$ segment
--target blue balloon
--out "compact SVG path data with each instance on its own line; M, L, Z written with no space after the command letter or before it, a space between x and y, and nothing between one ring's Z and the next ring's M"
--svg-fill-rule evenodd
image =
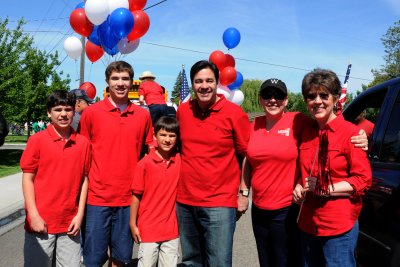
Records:
M117 44L116 46L111 49L110 49L106 47L103 48L106 53L112 56L116 55L119 51Z
M243 82L243 75L238 71L236 71L237 74L236 79L232 84L228 85L228 88L232 90L238 89L242 84Z
M97 45L100 46L101 46L100 40L98 34L98 26L96 25L95 24L93 30L91 34L88 38L92 43Z
M98 31L97 29L98 35L98 37L100 41L100 43L104 50L107 48L110 50L111 50L116 46L120 39L121 38L117 38L114 34L112 34L111 28L109 23L109 19L108 19L98 26Z
M116 8L111 14L109 18L109 21L112 33L118 38L120 39L126 37L131 31L134 25L134 19L132 14L129 9L123 8Z
M225 45L228 49L231 49L235 47L239 44L241 38L240 33L236 28L231 27L231 28L226 29L223 34L223 41Z
M85 2L83 2L79 3L78 5L76 5L75 9L82 8L86 7L85 6Z

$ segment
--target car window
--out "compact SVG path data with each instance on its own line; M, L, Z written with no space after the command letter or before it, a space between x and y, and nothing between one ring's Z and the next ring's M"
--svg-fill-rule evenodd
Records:
M381 162L400 163L400 103L399 96L390 115L390 119L383 139L381 153L379 158Z

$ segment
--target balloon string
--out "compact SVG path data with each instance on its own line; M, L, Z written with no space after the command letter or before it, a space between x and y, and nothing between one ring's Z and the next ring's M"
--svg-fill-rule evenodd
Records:
M75 65L76 77L75 82L76 80L76 84L75 88L79 88L79 84L80 78L78 66L78 61L79 60L75 59Z

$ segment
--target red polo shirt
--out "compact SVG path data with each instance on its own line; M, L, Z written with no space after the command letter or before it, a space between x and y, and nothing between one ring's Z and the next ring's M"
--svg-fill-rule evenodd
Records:
M304 231L310 234L318 236L329 236L341 234L351 229L354 225L360 213L362 206L362 196L371 185L372 179L372 175L369 161L366 152L350 143L350 137L358 134L359 128L349 122L345 121L342 114L326 125L324 129L328 130L328 160L327 165L329 168L331 177L334 184L341 181L347 181L354 189L354 194L350 197L319 197L309 192L303 205L299 221L299 227ZM300 165L302 178L304 183L304 179L309 176L315 155L319 147L319 129L315 122L312 127L303 131L302 138L302 143L300 147ZM318 156L310 175L317 177L318 169Z
M312 120L299 112L288 112L283 114L282 118L278 121L270 131L266 131L266 116L256 117L251 126L251 132L247 152L247 156L252 168L251 182L253 203L259 208L267 210L274 210L286 207L292 204L292 197L294 186L298 179L297 163L298 149L300 142L300 136L304 125L312 123Z
M218 95L220 98L210 109L203 113L198 105L197 100L191 100L180 105L177 112L177 117L180 124L180 134L182 145L181 155L182 159L181 175L178 187L178 192L177 201L181 203L194 206L211 207L237 207L237 197L240 179L240 170L237 155L245 155L249 136L250 123L247 114L237 105L226 100L223 95Z
M45 130L32 135L29 139L20 161L21 170L25 173L35 173L34 181L35 199L38 212L47 225L49 234L66 233L71 222L78 210L78 204L81 186L84 176L88 175L90 164L90 143L84 136L77 134L71 127L72 133L68 140L62 139L55 131L53 126L49 126ZM25 230L32 231L28 209L26 211Z
M132 185L132 192L138 194L142 194L142 198L140 202L138 217L138 225L142 242L157 242L175 239L179 236L177 219L176 214L176 194L181 163L179 154L173 155L168 163L157 155L153 149L150 153L139 162L136 168L135 175Z
M140 84L139 89L139 95L143 95L147 105L158 104L166 104L164 95L162 87L157 83L153 81L145 81Z
M82 115L80 122L80 132L90 140L92 148L92 161L89 176L88 204L98 206L129 206L131 201L131 193L130 189L136 165L139 159L143 147L153 141L151 119L148 111L133 104L129 103L127 108L122 112L117 108L112 105L108 98L96 103L88 107Z

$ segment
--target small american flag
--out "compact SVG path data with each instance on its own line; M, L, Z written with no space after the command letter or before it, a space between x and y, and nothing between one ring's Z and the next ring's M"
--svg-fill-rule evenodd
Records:
M182 65L181 80L180 97L180 102L183 103L189 100L191 96L189 91L189 87L188 84L184 67L184 65Z
M340 114L346 101L347 89L348 81L352 65L353 64L349 64L347 68L345 79L343 84L342 91L340 97L338 101L337 113Z

